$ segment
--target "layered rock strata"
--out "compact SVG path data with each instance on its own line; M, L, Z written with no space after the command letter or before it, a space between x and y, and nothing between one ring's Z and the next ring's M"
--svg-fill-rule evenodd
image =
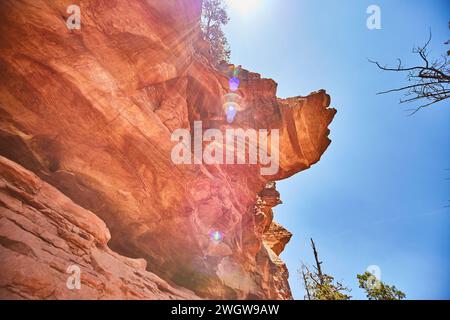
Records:
M229 66L214 67L200 32L200 0L157 1L80 0L81 30L69 30L66 25L69 1L11 0L0 3L0 155L10 160L2 160L2 183L1 268L0 281L4 298L183 298L194 297L228 299L291 299L287 269L278 257L289 238L287 231L273 222L272 206L277 204L271 182L287 178L317 162L330 143L328 127L336 112L329 108L330 98L324 91L287 99L279 99L276 95L277 83L254 73L243 70L238 91L240 109L231 125L227 122L224 110L225 97L229 92ZM176 129L186 129L191 132L199 120L205 129L279 130L279 172L270 176L261 175L261 165L192 164L176 165L170 156L176 142L170 138ZM63 277L68 261L84 267L86 291L76 293L65 291ZM221 237L212 238L214 232Z

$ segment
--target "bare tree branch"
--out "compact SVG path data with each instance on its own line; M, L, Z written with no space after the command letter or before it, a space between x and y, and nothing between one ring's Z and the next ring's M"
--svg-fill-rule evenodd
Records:
M351 291L339 282L335 281L333 277L323 272L321 267L322 261L319 260L319 256L313 239L311 239L311 245L314 253L315 263L314 270L310 270L306 264L302 264L302 269L298 271L299 275L301 273L306 293L305 299L312 300L347 300L351 298L347 293Z
M313 249L314 257L315 257L316 267L320 281L322 284L323 282L323 276L321 268L322 261L321 263L318 258L318 254L316 249L315 244L312 238L311 239L311 245Z
M406 80L413 83L402 87L383 91L376 94L384 94L396 92L404 92L405 99L400 99L401 104L421 101L419 106L409 110L411 116L420 110L450 98L450 64L448 59L445 55L435 61L430 61L428 51L428 47L431 42L432 36L431 30L426 44L421 47L414 48L412 52L418 54L424 65L422 66L403 67L401 59L397 59L398 63L396 67L383 66L379 62L369 59L369 62L375 64L380 70L396 72L407 72Z
M304 283L305 289L307 295L306 296L308 300L311 300L311 296L307 279L305 272L304 272L306 267L307 266L303 265L301 270Z

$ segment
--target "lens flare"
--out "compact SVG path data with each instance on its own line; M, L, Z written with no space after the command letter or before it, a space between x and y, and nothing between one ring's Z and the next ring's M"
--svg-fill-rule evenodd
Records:
M223 237L223 234L219 231L212 231L211 230L210 235L211 240L217 243L222 241Z
M226 111L227 121L230 125L233 122L237 113L237 111L233 104L229 104Z
M234 68L233 73L233 77L236 77L236 79L239 75L240 71L240 67L236 67L238 68Z
M238 112L242 109L241 106L242 97L235 93L231 93L224 94L224 99L225 101L223 105L223 109L226 116L226 121L230 124L234 121L236 116Z
M237 77L234 77L229 80L229 87L232 92L233 90L233 92L238 90L239 89L240 81Z

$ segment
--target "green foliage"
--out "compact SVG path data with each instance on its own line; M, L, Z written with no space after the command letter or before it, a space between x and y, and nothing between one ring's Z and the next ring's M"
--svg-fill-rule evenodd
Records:
M202 0L202 12L201 27L204 35L204 39L210 43L213 58L215 64L219 64L222 60L228 62L231 54L228 42L221 28L229 22L229 18L223 0Z
M335 281L333 277L324 273L322 270L322 261L319 260L319 256L313 239L311 239L311 245L313 250L315 261L315 265L313 271L306 265L302 265L302 268L298 270L299 275L301 275L304 285L306 294L305 295L305 300L349 300L353 297L347 294L351 291L339 282ZM401 300L406 297L405 293L399 290L394 286L387 285L379 280L371 273L366 272L362 275L357 275L359 283L359 287L366 291L366 295L369 300Z
M374 275L366 271L363 275L357 275L359 283L359 287L366 291L366 295L369 300L401 300L406 297L405 293L399 290L394 286L390 286L377 279Z
M302 273L304 281L305 289L307 293L304 299L311 300L347 300L351 299L351 295L345 294L351 291L340 283L334 281L333 277L326 274L320 274L317 272L311 272L308 267L304 266L303 267Z
M310 300L348 300L352 297L346 294L351 291L339 282L335 282L333 277L322 272L322 268L321 267L322 263L319 258L314 241L311 238L311 244L313 251L316 265L314 272L311 272L308 266L304 265L302 267L301 272L306 292L305 299Z

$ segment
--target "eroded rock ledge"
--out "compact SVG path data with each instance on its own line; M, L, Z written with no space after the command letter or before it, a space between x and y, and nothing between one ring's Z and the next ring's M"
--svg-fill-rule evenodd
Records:
M93 213L75 204L55 188L44 182L34 174L0 155L0 299L10 298L38 299L199 299L195 294L187 290L174 287L151 272L146 271L146 261L142 259L133 259L122 256L110 250L106 244L110 239L110 233L103 221ZM68 288L67 283L69 276L75 275L71 270L71 266L79 266L81 284L77 290L70 280Z
M280 99L276 97L276 83L251 72L242 78L238 94L243 97L242 106L231 128L280 129L280 171L274 176L261 176L259 165L175 165L170 158L172 148L171 133L178 128L192 129L194 121L202 121L205 128L227 128L223 107L223 97L229 91L226 71L214 68L209 61L207 46L199 36L200 0L81 1L82 30L68 30L65 23L68 1L15 0L0 2L0 155L10 160L2 159L2 190L0 239L1 267L0 280L3 298L184 298L195 297L227 299L291 299L287 269L278 256L289 238L288 232L273 222L274 191L269 182L286 178L309 167L318 161L330 143L328 127L336 111L329 108L330 98L323 90L300 98ZM67 262L75 262L81 266L86 289L75 294L65 288ZM212 241L210 233L218 229L223 236L220 242Z

